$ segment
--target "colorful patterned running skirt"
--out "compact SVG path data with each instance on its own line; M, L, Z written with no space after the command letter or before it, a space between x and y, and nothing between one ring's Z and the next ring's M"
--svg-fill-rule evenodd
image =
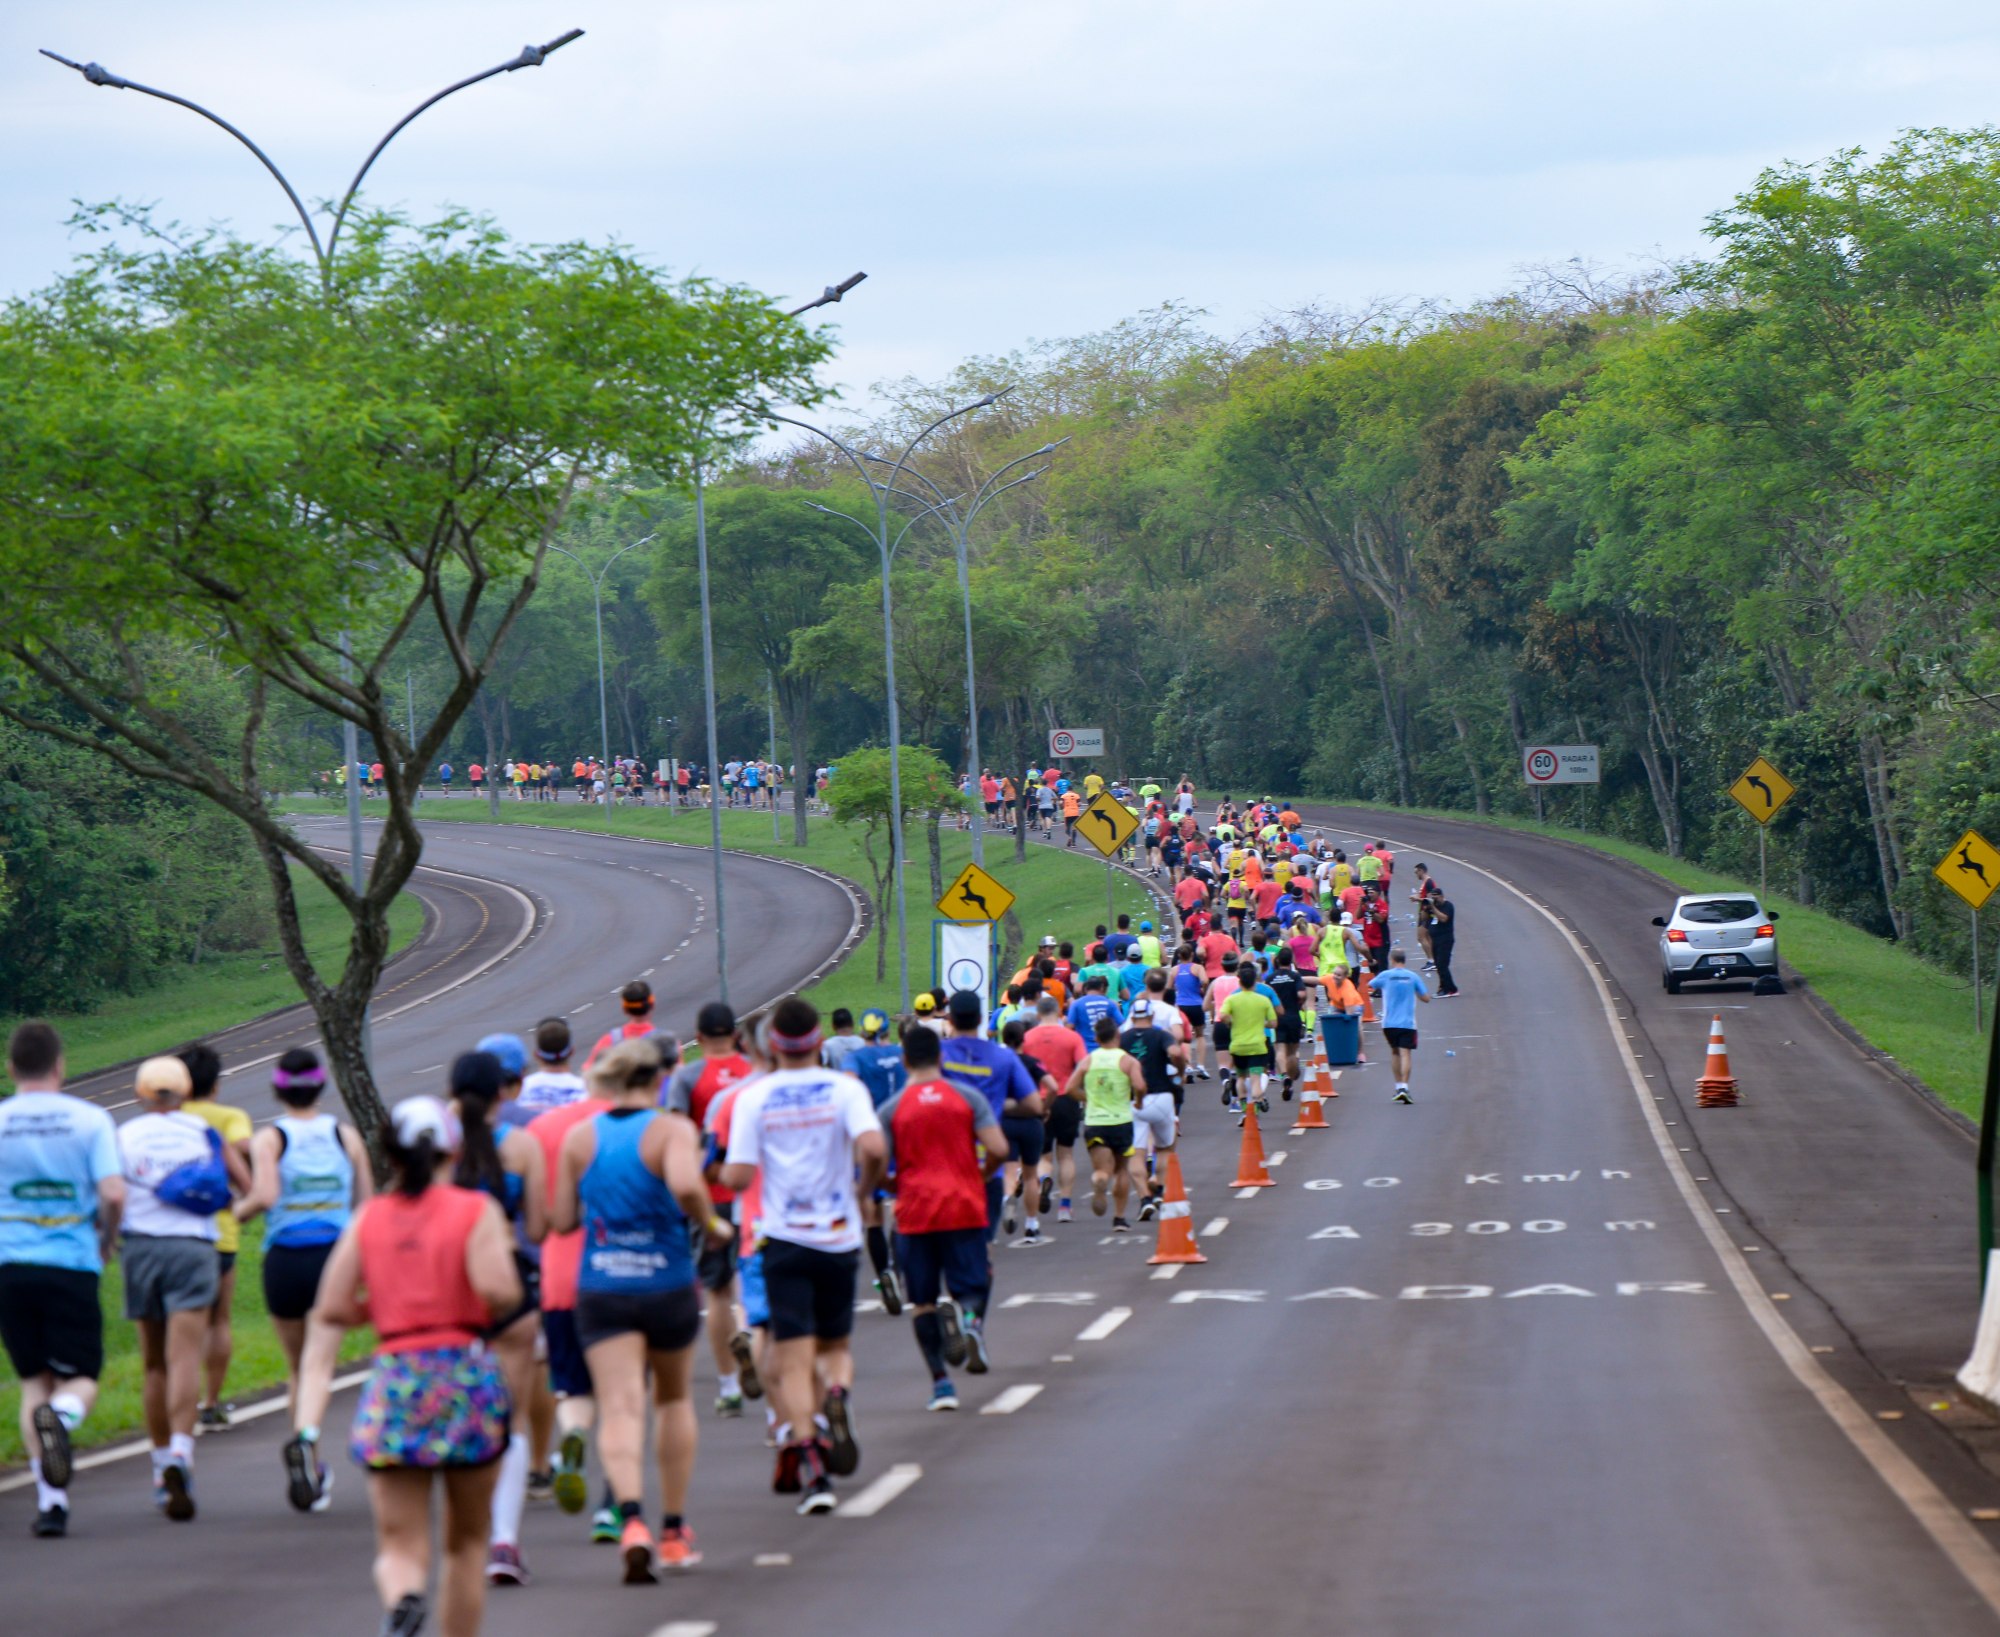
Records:
M379 1354L356 1408L349 1444L351 1458L367 1469L479 1467L500 1458L508 1445L512 1404L497 1360L477 1345Z

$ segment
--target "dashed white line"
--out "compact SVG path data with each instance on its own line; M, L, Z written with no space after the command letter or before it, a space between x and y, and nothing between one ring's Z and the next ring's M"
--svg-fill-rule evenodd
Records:
M838 1503L834 1516L848 1518L873 1517L922 1477L922 1467L914 1462L893 1465L888 1471L854 1495Z
M1218 1235L1225 1231L1229 1224L1229 1219L1225 1217L1217 1217L1212 1219L1200 1229L1199 1237L1204 1239Z
M790 1553L773 1552L756 1554L753 1558L753 1566L789 1566L793 1561Z
M1177 1278L1186 1264L1178 1263L1169 1263L1155 1268L1151 1275L1153 1280L1171 1280Z
M1282 1165L1287 1157L1287 1150L1277 1150L1268 1155L1265 1162L1268 1168L1274 1168Z
M1125 1307L1115 1307L1101 1315L1079 1333L1076 1339L1080 1342L1091 1342L1105 1340L1132 1316L1132 1309Z
M1022 1383L1009 1387L992 1400L981 1407L979 1414L984 1415L1003 1415L1015 1413L1039 1396L1044 1389L1042 1384L1032 1383Z
M1238 1190L1235 1197L1240 1200L1254 1199L1262 1191L1260 1187L1250 1186Z
M716 1623L711 1621L671 1621L660 1626L651 1633L651 1637L712 1637L718 1628Z

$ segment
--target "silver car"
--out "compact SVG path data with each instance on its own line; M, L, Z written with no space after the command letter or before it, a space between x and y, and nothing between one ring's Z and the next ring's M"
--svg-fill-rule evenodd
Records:
M1777 975L1778 959L1775 923L1779 912L1764 909L1753 895L1741 894L1700 894L1679 897L1669 916L1653 918L1652 924L1663 929L1660 936L1663 986L1668 993L1677 993L1688 980L1751 979Z

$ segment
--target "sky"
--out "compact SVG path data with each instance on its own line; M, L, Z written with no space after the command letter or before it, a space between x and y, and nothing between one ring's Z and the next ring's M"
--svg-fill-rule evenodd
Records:
M1098 330L1169 300L1199 308L1222 335L1312 302L1350 311L1404 296L1467 302L1506 289L1524 267L1576 258L1611 266L1699 252L1704 219L1773 164L1883 145L1908 126L1970 126L2000 117L2000 8L1991 0L1403 0L1063 0L399 0L0 0L0 291L27 292L46 282L78 248L64 224L75 200L145 200L170 219L276 232L289 207L250 154L195 115L134 93L94 87L36 53L41 46L208 105L261 143L309 201L337 196L377 136L429 92L576 26L587 33L541 67L495 78L433 109L396 140L372 173L368 197L424 216L450 203L486 212L526 240L619 239L659 263L803 299L857 269L870 278L836 313L841 349L829 372L856 413L882 380L941 377L963 359Z

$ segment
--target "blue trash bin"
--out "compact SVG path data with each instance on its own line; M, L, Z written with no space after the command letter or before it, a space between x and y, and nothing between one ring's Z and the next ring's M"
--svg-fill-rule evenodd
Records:
M1329 1063L1336 1067L1356 1064L1360 1060L1361 1046L1361 1022L1359 1016L1346 1016L1330 1011L1322 1011L1319 1020Z

